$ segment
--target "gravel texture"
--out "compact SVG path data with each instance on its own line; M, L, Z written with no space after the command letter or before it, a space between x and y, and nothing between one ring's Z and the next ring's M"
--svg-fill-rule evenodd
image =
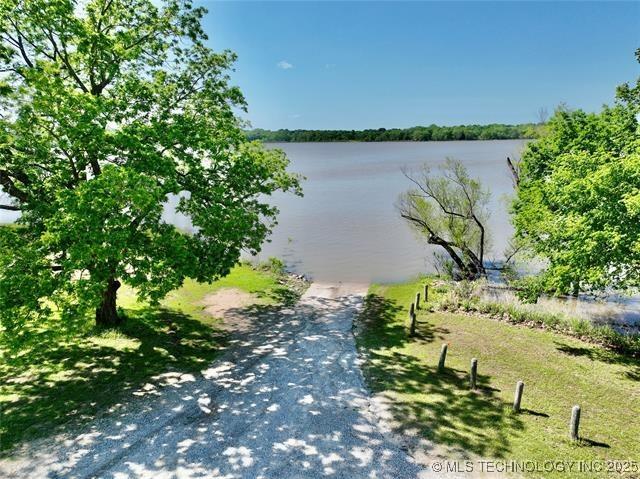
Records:
M254 328L237 336L222 357L199 375L168 373L163 388L150 387L140 393L143 397L103 415L74 436L69 435L30 443L15 451L13 457L0 462L0 477L27 478L271 478L275 479L327 477L336 478L414 478L426 473L406 452L400 441L386 430L364 385L352 332L352 319L361 306L366 286L313 284L294 308L262 316Z

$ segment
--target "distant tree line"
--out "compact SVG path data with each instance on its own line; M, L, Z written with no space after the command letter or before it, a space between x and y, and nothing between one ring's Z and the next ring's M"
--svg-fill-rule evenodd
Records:
M275 131L260 129L249 130L245 132L249 140L260 140L266 142L326 142L349 141L375 142L382 141L433 141L466 140L519 139L537 138L541 125L532 123L515 125L501 124L477 125L443 126L434 125L406 128L354 130L294 130L282 129Z

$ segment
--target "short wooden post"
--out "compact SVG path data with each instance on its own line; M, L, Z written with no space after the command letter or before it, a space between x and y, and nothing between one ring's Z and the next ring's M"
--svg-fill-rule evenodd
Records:
M439 361L438 366L438 372L442 372L444 370L445 366L446 357L448 348L448 346L446 343L442 345Z
M409 327L409 331L410 335L413 335L414 329L415 331L414 318L415 314L414 309L414 303L411 303L409 308L408 317Z
M513 407L513 411L518 413L521 409L521 401L523 392L524 384L522 381L518 381L516 387L515 395L514 400Z
M413 336L415 335L416 325L416 316L415 312L412 314L410 326L410 335Z
M577 441L579 438L579 426L581 410L580 406L576 405L572 408L572 412L570 426L570 437L572 441Z
M476 358L472 358L471 362L470 381L470 387L473 391L474 390L476 389L477 377L477 365L478 361Z
M416 310L419 309L420 309L420 292L417 292L415 298L415 306Z
M427 303L428 301L428 284L425 284L424 287L424 302Z

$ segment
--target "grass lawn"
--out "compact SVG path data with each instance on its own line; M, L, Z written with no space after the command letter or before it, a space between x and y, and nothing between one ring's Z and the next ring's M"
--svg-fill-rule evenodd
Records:
M389 398L394 416L405 428L417 428L421 435L439 445L442 453L451 458L467 455L471 458L544 461L549 460L640 460L640 361L553 332L513 325L481 317L447 313L429 313L425 308L418 311L417 337L409 339L406 331L408 307L422 287L423 280L411 283L373 286L360 319L357 337L359 348L368 355L365 372L371 388ZM572 407L575 403L582 407L581 442L573 443L568 439L568 426ZM467 375L472 357L478 358L479 388L476 393L469 390ZM521 415L510 412L517 380L525 382ZM441 375L436 372L441 345L449 343L446 371ZM586 477L582 474L557 473L557 477Z
M80 318L75 325L62 325L54 319L29 326L29 342L18 349L10 349L0 342L0 449L5 451L25 440L53 434L67 425L92 418L100 411L114 406L159 374L169 371L191 372L199 370L215 358L226 336L217 326L219 320L205 314L201 302L205 296L221 288L232 287L257 295L261 304L291 303L297 296L295 292L279 283L277 274L243 265L235 268L230 275L212 284L203 284L187 281L183 287L169 294L158 309L137 302L134 291L121 288L118 302L128 319L119 330L98 331L93 327L93 318Z

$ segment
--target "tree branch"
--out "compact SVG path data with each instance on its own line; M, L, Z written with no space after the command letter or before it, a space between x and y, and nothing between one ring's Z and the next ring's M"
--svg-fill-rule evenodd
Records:
M17 199L21 202L25 202L29 199L27 193L18 188L7 170L0 170L0 185L3 188L4 192Z
M66 68L74 79L81 90L85 93L89 93L89 91L82 81L79 77L75 70L70 63L68 54L65 43L61 39L62 48L60 56Z
M454 170L454 175L444 175L451 181L452 181L460 187L468 202L469 211L468 216L473 220L480 230L479 251L479 258L475 258L479 261L480 266L482 267L484 262L485 234L485 228L484 226L477 216L475 211L476 201L472 199L471 195L467 189L467 185L459 175L458 170Z
M519 186L520 180L520 175L518 169L514 163L510 158L511 157L507 157L507 163L511 172L514 185L515 189Z
M11 205L4 205L0 204L0 209L12 211L21 211L21 209L19 207Z
M15 29L17 36L16 45L20 52L22 57L29 68L33 68L34 66L27 53L24 47L23 36L20 30L15 22L10 18L9 21Z
M426 196L426 197L434 200L445 214L452 216L456 216L462 218L466 218L466 216L457 212L447 209L447 208L438 197L426 181L424 186L418 181L413 178L404 171L403 172L404 176L416 185Z

